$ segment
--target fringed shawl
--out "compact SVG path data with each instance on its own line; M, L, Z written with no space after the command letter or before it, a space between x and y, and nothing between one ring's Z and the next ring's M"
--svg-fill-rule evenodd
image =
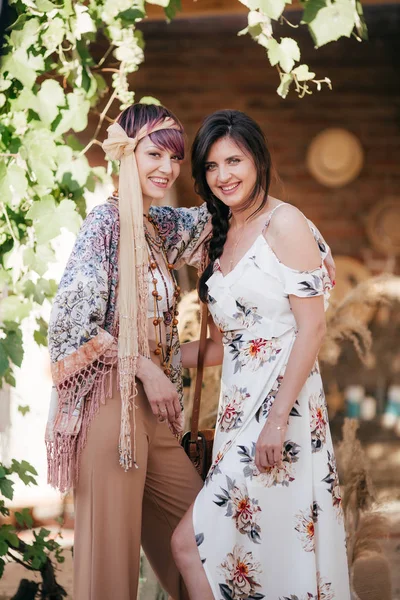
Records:
M111 201L94 208L83 224L68 262L54 302L49 325L49 347L55 391L55 407L50 413L46 431L46 442L48 457L48 482L63 492L73 487L78 479L80 456L86 442L89 427L100 406L112 392L113 367L117 365L118 316L116 312L116 301L118 278L119 216L117 205ZM178 268L184 263L198 265L201 254L201 245L211 230L207 209L204 203L201 207L192 209L164 207L151 207L151 214L163 239L169 262ZM173 341L174 351L170 379L176 385L182 401L182 384L179 339ZM119 451L116 445L116 458Z

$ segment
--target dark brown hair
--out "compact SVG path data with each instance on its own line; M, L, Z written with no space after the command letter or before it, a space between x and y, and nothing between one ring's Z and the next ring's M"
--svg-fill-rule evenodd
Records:
M212 146L219 139L226 137L234 141L253 161L257 172L255 185L243 207L244 210L256 204L261 195L262 200L251 216L260 212L267 202L271 176L271 157L264 134L258 124L250 117L244 113L236 110L222 110L214 113L206 118L197 133L192 148L192 175L194 179L196 191L206 203L212 218L212 236L209 243L208 252L210 262L202 274L199 281L199 294L202 301L207 301L208 291L206 283L213 271L214 261L222 255L229 228L229 208L211 192L207 182L205 165Z

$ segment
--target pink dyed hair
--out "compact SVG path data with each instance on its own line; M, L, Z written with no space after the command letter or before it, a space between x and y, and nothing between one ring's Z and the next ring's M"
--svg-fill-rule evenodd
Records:
M125 131L129 137L134 137L141 128L147 124L150 128L166 118L172 118L177 125L177 129L170 129L160 130L150 134L151 141L158 147L172 152L177 155L182 160L185 155L185 149L184 130L182 124L173 113L163 106L136 103L125 109L119 116L117 120L119 124Z

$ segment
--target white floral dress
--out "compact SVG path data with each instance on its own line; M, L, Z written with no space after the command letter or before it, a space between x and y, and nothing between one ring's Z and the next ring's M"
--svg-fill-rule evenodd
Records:
M261 234L234 269L224 277L217 262L213 274L208 281L210 313L223 334L224 357L213 463L203 488L195 501L193 523L200 555L216 600L350 600L350 595L341 497L320 371L316 362L290 414L285 438L283 465L260 473L254 463L255 445L281 383L296 334L296 324L289 302L289 294L304 297L323 295L329 297L330 281L324 266L310 272L301 272L282 265L264 238ZM321 259L325 257L327 249L320 245Z

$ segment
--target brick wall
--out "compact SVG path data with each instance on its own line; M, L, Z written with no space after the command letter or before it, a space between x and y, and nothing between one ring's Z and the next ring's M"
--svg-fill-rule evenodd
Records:
M298 206L320 227L335 253L361 257L362 248L369 245L364 226L365 216L374 203L388 195L400 194L400 124L399 119L400 7L368 8L367 15L371 41L362 44L353 39L341 41L315 51L307 32L302 37L303 59L318 76L329 76L335 85L332 93L328 89L301 100L292 94L284 101L277 96L278 74L269 66L263 49L246 36L237 37L235 33L246 25L243 17L222 17L182 20L169 24L159 22L141 24L146 42L145 63L130 81L138 100L143 95L152 95L158 98L182 119L190 143L203 117L214 110L229 107L245 111L259 122L267 135L275 164L283 184L283 189L275 185L272 192ZM365 150L365 165L358 179L342 189L332 190L317 183L307 171L305 157L309 143L318 132L329 126L345 127L358 136ZM178 183L178 197L182 206L197 203L190 176L190 166L187 160ZM293 29L282 28L283 35L293 35ZM291 17L295 22L299 16L292 12Z
M300 39L304 60L319 77L330 76L334 86L333 93L327 89L301 100L292 94L284 101L277 96L278 75L269 65L264 50L248 37L237 37L236 33L246 25L245 19L239 16L181 20L172 23L150 22L141 25L146 41L145 63L131 79L131 86L136 92L137 101L145 94L157 97L180 117L186 129L190 144L202 119L210 112L229 107L245 111L259 122L267 135L275 164L283 185L274 185L272 192L296 205L320 227L335 255L342 254L362 259L364 249L369 247L364 222L370 208L384 197L397 194L400 199L400 77L400 6L370 7L365 11L371 39L366 43L345 39L315 51L307 31ZM310 142L319 131L332 126L344 127L356 134L365 149L365 165L359 178L344 188L333 190L318 184L307 171L305 157ZM400 373L389 375L380 362L375 369L365 370L352 349L347 345L337 366L333 368L324 367L324 379L328 389L331 382L337 381L341 387L350 383L364 383L370 393L383 397L388 383L400 380ZM379 358L383 352L379 345L395 349L398 345L398 313L391 316L391 336L385 328L374 332L374 350ZM198 203L191 180L189 159L177 183L179 204L189 206ZM92 157L95 163L103 160L103 153L94 146ZM293 35L293 29L282 28L282 35ZM299 16L292 12L289 17L295 22ZM97 118L90 124L94 130Z

